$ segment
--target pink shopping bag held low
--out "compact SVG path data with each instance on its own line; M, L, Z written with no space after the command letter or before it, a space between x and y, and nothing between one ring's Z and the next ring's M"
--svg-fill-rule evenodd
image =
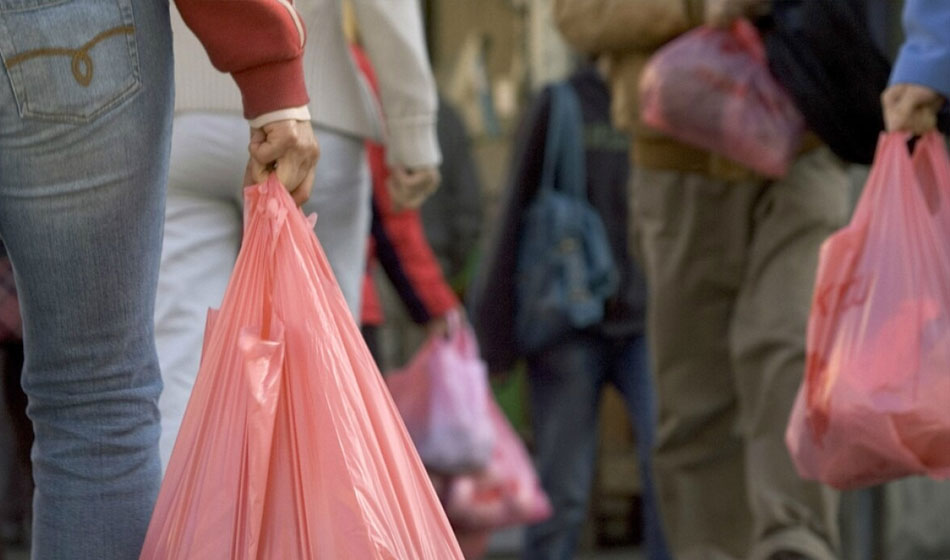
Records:
M844 489L860 487L911 475L928 475L935 478L950 478L950 163L942 138L935 132L920 139L911 158L905 134L893 133L881 137L869 179L850 224L828 239L822 247L807 337L807 364L804 381L796 399L785 439L800 475Z
M270 560L357 559L362 560L459 559L463 557L436 495L380 375L349 312L310 224L272 174L268 183L245 189L245 238L220 310L210 315L199 373L152 517L141 557L148 560Z
M478 472L449 479L443 492L446 513L453 526L462 533L474 537L477 532L519 525L538 523L548 518L553 512L547 496L541 486L531 458L521 440L495 401L490 399L489 412L495 431L495 442L491 460L486 467Z
M640 91L641 117L644 123L680 141L726 157L766 176L781 177L785 175L801 143L805 122L791 98L769 73L764 46L754 26L746 20L739 20L728 30L700 27L681 36L659 50L650 60L641 74Z
M485 363L481 360L476 339L471 327L463 322L458 311L451 311L447 318L449 328L447 336L435 335L426 342L406 368L388 374L385 379L424 465L431 472L441 474L458 474L480 469L487 465L491 456L494 442L494 428L489 413L489 402L492 397Z

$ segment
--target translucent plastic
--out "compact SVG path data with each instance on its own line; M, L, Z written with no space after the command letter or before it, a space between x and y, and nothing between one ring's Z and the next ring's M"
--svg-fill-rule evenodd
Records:
M309 222L273 177L268 183L245 189L245 238L220 311L210 314L199 373L155 508L141 558L168 560L457 559L463 557L429 480L380 375L349 312Z
M869 179L850 224L827 240L822 248L807 337L807 365L804 382L797 397L785 438L800 475L844 489L876 484L908 475L929 475L935 478L950 478L950 163L941 137L935 133L918 140L913 158L908 154L906 134L882 135Z
M424 465L429 471L442 474L453 474L469 472L486 467L491 456L494 440L494 429L489 414L489 402L491 395L486 365L480 358L476 340L470 326L462 323L456 311L449 314L449 333L447 337L437 335L427 341L406 368L388 374L385 379Z
M552 514L550 503L540 484L531 459L521 440L495 402L491 399L489 410L495 429L495 446L489 466L477 473L455 477L448 481L444 494L445 510L453 526L460 530L460 534L469 535L477 542L477 531L541 522Z
M659 50L649 61L641 74L640 89L641 117L644 123L680 141L726 157L766 176L783 177L800 146L805 123L791 98L769 73L764 47L756 29L749 21L739 20L728 31L702 27L684 34Z

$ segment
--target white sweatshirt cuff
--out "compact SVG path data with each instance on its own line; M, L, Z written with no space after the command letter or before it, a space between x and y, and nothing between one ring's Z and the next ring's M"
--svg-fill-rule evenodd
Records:
M267 124L278 121L285 120L311 121L311 116L307 106L283 109L266 113L249 120L249 124L251 128L260 128Z
M395 122L389 121L387 125L388 132L387 145L387 162L390 166L399 165L409 168L422 167L435 167L441 163L441 153L435 127L435 123L430 121L409 121Z

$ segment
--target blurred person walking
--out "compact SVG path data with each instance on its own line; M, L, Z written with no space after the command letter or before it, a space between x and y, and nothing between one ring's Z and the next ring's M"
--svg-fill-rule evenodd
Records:
M382 369L382 350L379 330L387 320L374 282L373 269L380 263L414 324L425 327L429 334L446 334L446 316L449 312L460 309L460 302L446 280L441 267L428 241L421 218L419 209L397 207L387 186L390 178L390 171L386 164L386 146L377 142L367 141L365 146L372 184L370 242L362 289L360 320L362 334L377 364ZM357 65L373 92L374 100L378 104L379 85L376 73L364 50L359 45L353 45L351 49ZM451 216L444 221L451 223Z
M585 194L605 225L620 287L606 303L603 320L587 329L574 331L536 351L526 351L518 345L516 332L518 255L524 240L523 223L531 201L538 195L545 158L552 99L551 88L544 90L530 107L517 135L509 187L497 231L493 234L470 294L472 317L484 359L494 374L511 370L519 358L527 359L533 445L540 479L555 511L550 519L526 529L524 559L567 560L576 556L579 538L587 513L595 467L600 400L606 385L613 384L623 396L635 435L642 487L645 551L650 560L670 559L660 521L650 464L655 426L654 391L648 365L644 325L645 286L629 240L626 186L630 169L627 155L629 139L609 125L610 95L602 76L591 66L572 75L568 82L579 102L583 120L583 144L586 167Z
M372 97L351 56L344 30L341 0L299 0L296 4L311 37L303 53L305 79L312 96L309 106L310 121L321 142L321 163L311 180L313 194L302 210L319 214L315 230L354 318L358 320L370 222L370 179L364 151L365 139L385 139L394 197L403 204L418 205L438 185L440 153L435 128L437 96L426 53L419 1L353 0L351 5L362 32L363 42L378 72L385 120L381 120ZM243 156L239 90L217 76L196 42L185 33L175 33L177 84L166 219L155 319L158 350L165 387L159 404L162 415L162 464L167 466L198 369L207 308L220 304L240 245L243 225L240 170L234 166ZM183 29L182 20L173 16L172 28Z
M614 124L633 135L632 219L648 284L647 330L658 390L659 418L654 464L664 522L674 557L679 560L744 559L758 560L831 559L838 557L837 494L824 486L799 479L783 440L788 417L804 371L806 329L819 244L847 220L849 183L843 164L812 137L803 144L788 174L780 180L765 179L733 162L663 136L640 123L638 89L641 71L648 58L665 43L703 23L726 25L737 17L758 15L771 7L765 0L592 0L555 0L555 18L570 43L584 52L605 55L610 62Z
M936 0L906 0L903 14L905 39L899 50L888 89L882 94L882 106L888 131L902 131L914 134L923 134L936 129L940 111L945 107L950 94L950 4ZM895 560L935 560L946 558L950 551L946 536L946 511L948 483L918 478L897 481L886 486L884 492L886 514L883 521L886 531L886 551Z

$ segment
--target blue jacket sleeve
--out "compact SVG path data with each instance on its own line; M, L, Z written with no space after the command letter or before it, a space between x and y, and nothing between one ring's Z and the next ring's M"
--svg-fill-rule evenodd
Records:
M900 51L891 76L891 83L914 83L932 88L950 98L950 3L946 0L907 0L903 16L906 39Z

